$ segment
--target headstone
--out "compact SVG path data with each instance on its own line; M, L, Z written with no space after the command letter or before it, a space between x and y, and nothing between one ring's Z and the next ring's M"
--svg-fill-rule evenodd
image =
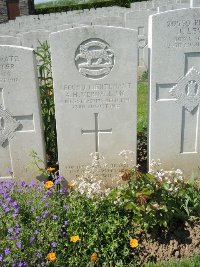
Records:
M36 68L34 54L32 49L14 46L0 46L0 178L12 178L12 172L15 177L27 180L33 180L40 173L35 166L29 166L30 162L33 160L30 155L32 151L36 152L41 160L45 161L45 151L44 147L40 105L38 85L36 73Z
M124 27L124 19L122 17L116 16L103 16L101 17L96 17L92 19L92 25L100 25L111 26L120 27Z
M139 11L127 12L125 15L125 27L137 30L138 34L138 75L140 76L144 71L148 69L148 28L149 16L155 13L155 11L149 10L141 10L143 11Z
M21 42L23 46L32 48L36 50L40 45L41 42L41 44L45 42L49 43L49 36L50 32L49 31L41 30L37 30L39 31L34 31L26 32L21 34Z
M19 37L9 36L0 36L0 45L11 45L20 46L20 39Z
M121 167L122 160L119 154L122 150L131 150L135 152L134 157L136 161L136 143L137 83L136 71L137 63L137 32L133 30L121 28L100 26L86 26L72 29L51 34L50 39L50 44L52 56L52 63L54 83L58 146L59 162L60 173L70 180L77 179L84 171L86 166L91 164L90 154L94 153L97 157L103 155L108 163L108 167L104 170L106 178L110 179Z
M65 30L68 29L69 29L73 26L70 24L61 24L63 25L58 25L57 27L57 31Z
M197 8L185 9L170 11L151 16L149 29L150 67L150 86L149 141L149 165L152 159L161 159L163 169L179 168L188 173L194 172L198 170L200 163L200 139L199 132L200 118L199 114L200 92L200 41L199 36L200 18L200 9Z

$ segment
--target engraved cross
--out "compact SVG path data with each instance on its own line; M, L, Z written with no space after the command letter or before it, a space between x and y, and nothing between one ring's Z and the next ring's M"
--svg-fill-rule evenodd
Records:
M91 130L85 130L81 129L81 134L94 134L95 136L95 152L97 152L98 154L99 150L99 134L102 133L112 133L112 128L108 129L99 129L98 113L94 113L95 121L95 129Z
M13 173L12 145L9 141L13 138L16 133L16 132L21 133L33 132L34 130L34 125L33 114L29 115L13 116L5 106L5 101L3 91L4 93L4 88L0 88L0 158L3 159L0 163L0 169L5 170L3 169L9 168ZM0 173L0 177L3 178L10 178L13 176L8 176L7 173Z
M198 125L199 108L200 100L200 73L198 72L200 59L200 52L194 53L185 53L185 68L184 75L176 83L164 84L157 84L156 89L156 101L175 101L181 106L182 110L181 138L180 153L197 153Z

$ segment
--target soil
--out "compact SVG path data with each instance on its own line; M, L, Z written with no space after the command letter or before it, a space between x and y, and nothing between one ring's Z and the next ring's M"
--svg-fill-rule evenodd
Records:
M140 254L141 262L145 263L146 262L155 262L166 261L174 259L178 259L191 256L191 255L200 254L200 220L196 220L198 221L188 223L184 225L180 223L172 227L167 231L159 230L155 233L146 235L145 238L141 238L140 243L141 250L139 254Z

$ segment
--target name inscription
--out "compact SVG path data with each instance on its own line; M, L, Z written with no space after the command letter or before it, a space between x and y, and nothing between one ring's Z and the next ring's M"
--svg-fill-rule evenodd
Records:
M185 48L196 47L200 47L200 20L198 19L193 19L191 20L171 20L166 22L167 25L166 25L168 29L174 33L173 39L169 42L167 43L167 47L170 48Z
M130 102L130 95L131 83L111 84L101 84L97 84L81 85L64 85L65 99L65 104L69 105L70 108L75 109L91 109L95 108L102 109L119 109L122 105Z

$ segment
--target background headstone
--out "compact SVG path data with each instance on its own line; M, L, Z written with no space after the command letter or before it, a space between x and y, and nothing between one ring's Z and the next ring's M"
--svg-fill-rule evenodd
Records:
M89 155L92 153L105 157L108 166L104 173L107 179L111 179L119 170L123 161L119 154L123 150L131 150L135 152L134 159L136 162L136 131L137 125L136 121L137 105L137 32L130 29L100 26L85 26L87 27L76 28L51 34L50 38L54 83L58 146L59 162L60 173L69 180L77 179L84 171L86 166L91 165L91 159Z
M20 43L20 39L19 37L9 36L0 36L0 45L11 45L20 46L21 42Z
M37 31L33 31L27 32L20 34L21 38L21 43L23 46L33 48L35 50L37 50L37 47L40 47L40 43L41 44L45 42L49 43L49 38L50 32L48 31L43 30L39 30Z
M141 10L143 11L139 11L127 12L125 15L125 27L137 30L138 34L138 75L141 76L144 71L148 69L148 28L149 16L155 13L155 11L149 10Z
M29 181L34 180L36 176L40 174L36 167L37 166L29 166L30 162L33 160L30 155L32 151L36 152L41 160L45 161L45 153L43 137L43 128L41 120L41 113L37 75L34 54L32 49L13 46L0 46L0 178L10 178L13 176L9 173L13 172L15 177Z

